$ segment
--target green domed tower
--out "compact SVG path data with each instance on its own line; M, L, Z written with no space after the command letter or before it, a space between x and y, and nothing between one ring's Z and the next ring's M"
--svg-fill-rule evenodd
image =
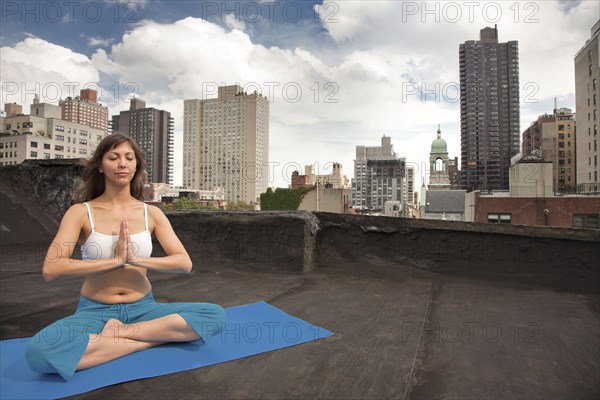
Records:
M445 140L441 138L441 130L438 124L437 137L431 144L430 161L430 176L428 188L430 190L450 190L450 183L447 168L449 159L448 157L447 144Z
M448 153L447 148L447 144L445 140L441 138L441 130L439 125L438 124L437 137L432 143L431 148L431 153L442 154L446 154Z

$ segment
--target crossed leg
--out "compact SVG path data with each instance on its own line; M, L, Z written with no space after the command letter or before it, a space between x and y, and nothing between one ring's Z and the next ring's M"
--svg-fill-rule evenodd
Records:
M177 314L171 314L157 319L131 324L125 324L117 319L110 319L105 325L101 332L97 334L91 334L87 347L77 366L77 370L90 368L129 354L169 342L187 342L200 339L200 337L185 320L184 318Z

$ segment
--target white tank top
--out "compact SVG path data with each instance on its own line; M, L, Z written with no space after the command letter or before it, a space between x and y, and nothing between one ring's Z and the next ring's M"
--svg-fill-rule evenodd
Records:
M95 231L95 227L92 214L91 207L86 201L85 204L87 208L92 231L86 241L81 247L82 260L90 260L105 259L114 257L114 251L116 243L118 240L118 235L109 235L101 233ZM151 256L152 250L152 241L148 226L147 204L144 203L145 230L134 234L130 234L131 242L133 246L135 255L141 258L146 258Z

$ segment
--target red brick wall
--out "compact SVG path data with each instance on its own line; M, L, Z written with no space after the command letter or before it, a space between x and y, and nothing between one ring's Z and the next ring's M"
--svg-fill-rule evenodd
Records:
M511 223L523 225L542 225L561 227L572 227L572 218L573 214L600 214L600 197L596 196L592 197L568 197L534 198L496 197L490 197L480 196L475 209L475 222L488 222L488 213L504 213L511 214ZM544 212L545 208L549 211L546 218Z
M292 175L292 179L291 186L292 188L296 188L300 187L309 186L309 176L307 175Z

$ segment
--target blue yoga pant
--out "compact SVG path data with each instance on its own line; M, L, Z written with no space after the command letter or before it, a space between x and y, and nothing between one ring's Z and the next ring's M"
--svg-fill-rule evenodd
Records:
M108 320L115 318L126 324L130 324L152 320L172 314L179 314L194 330L200 337L205 342L224 328L226 317L224 309L218 305L207 303L156 303L151 292L137 302L127 303L108 304L94 301L85 297L81 296L77 309L74 315L58 320L40 331L28 342L26 349L26 358L32 370L43 373L57 373L67 381L72 377L89 343L89 335L100 333Z

